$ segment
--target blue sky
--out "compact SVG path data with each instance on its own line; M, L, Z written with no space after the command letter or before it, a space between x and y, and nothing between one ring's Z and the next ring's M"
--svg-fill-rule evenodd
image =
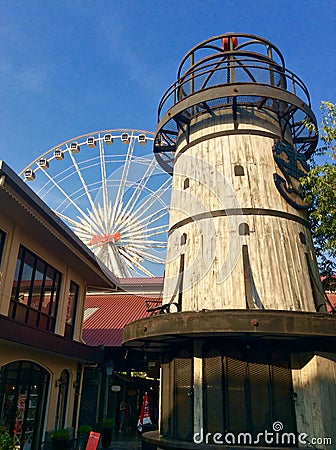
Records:
M329 0L238 1L216 0L108 0L0 0L0 72L1 82L0 105L0 122L1 138L0 157L18 172L46 150L77 135L108 128L133 128L155 131L157 107L162 94L175 79L178 64L187 51L202 40L229 31L245 32L259 35L273 42L284 54L287 67L301 77L310 90L313 109L318 116L320 100L335 101L335 30L336 2Z

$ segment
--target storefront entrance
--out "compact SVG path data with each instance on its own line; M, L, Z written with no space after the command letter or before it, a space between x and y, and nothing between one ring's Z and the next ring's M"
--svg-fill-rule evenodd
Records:
M1 412L0 419L0 425L13 435L14 441L17 447L23 450L38 450L40 446L43 428L45 414L47 389L49 382L49 376L45 369L35 363L27 361L17 361L6 365L1 368L0 401Z

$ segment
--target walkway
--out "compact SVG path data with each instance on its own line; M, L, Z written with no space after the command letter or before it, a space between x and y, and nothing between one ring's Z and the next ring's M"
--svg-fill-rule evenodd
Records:
M109 446L108 450L137 450L141 449L141 438L137 436L133 436L125 435L127 436L120 435L122 436L113 436L112 442L110 448Z

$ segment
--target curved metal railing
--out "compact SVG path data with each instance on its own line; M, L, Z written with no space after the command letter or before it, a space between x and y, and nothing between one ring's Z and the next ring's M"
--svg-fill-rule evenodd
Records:
M297 152L303 153L308 158L315 151L318 136L313 127L307 128L306 124L310 123L316 126L316 119L311 107L309 92L301 78L286 68L282 54L271 42L253 35L234 33L228 33L205 40L193 48L186 54L178 68L177 79L166 91L160 101L158 108L158 123L154 143L154 152L161 166L168 172L172 173L176 140L181 133L187 136L191 120L199 114L210 113L217 109L230 107L234 116L238 107L256 108L271 111L278 120L279 126L279 139L289 136Z
M290 92L298 97L302 100L310 107L310 96L307 88L301 79L293 72L275 64L272 65L265 61L257 60L246 55L240 58L234 57L230 60L226 58L213 57L204 64L189 71L184 74L167 89L160 100L158 108L158 122L169 109L180 101L187 97L210 87L221 86L233 84L258 84L270 86ZM253 90L251 94L253 97Z

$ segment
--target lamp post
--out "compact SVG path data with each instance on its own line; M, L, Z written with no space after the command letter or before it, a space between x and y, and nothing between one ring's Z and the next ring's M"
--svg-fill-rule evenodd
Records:
M113 374L114 366L113 362L109 361L107 361L105 365L106 374L105 385L104 407L104 416L107 416L108 409L109 391L110 384L110 380Z

